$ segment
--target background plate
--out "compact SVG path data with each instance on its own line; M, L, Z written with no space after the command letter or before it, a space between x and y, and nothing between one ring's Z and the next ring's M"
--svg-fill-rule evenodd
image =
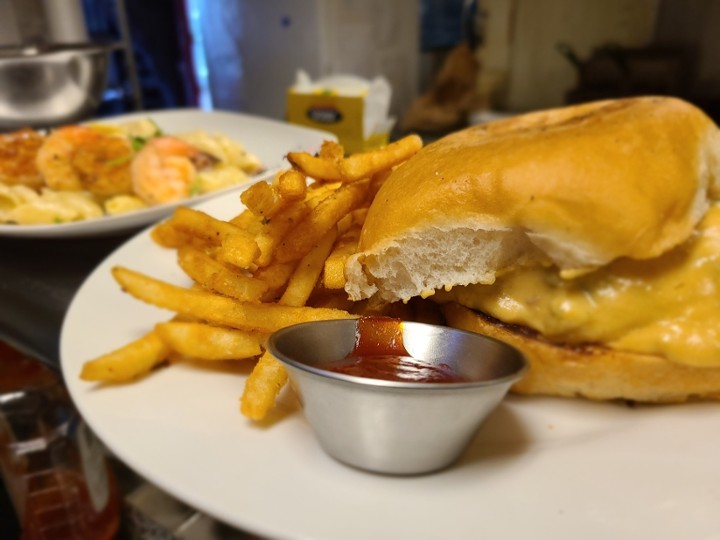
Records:
M110 267L120 264L181 285L188 282L176 265L174 251L155 247L145 230L119 249L98 267L79 290L66 317L61 340L62 367L71 395L89 424L116 455L145 478L194 507L234 526L268 537L294 539L429 538L567 538L588 540L613 538L660 539L720 538L720 405L715 403L633 408L624 404L510 396L490 417L460 461L450 469L425 477L385 477L362 472L335 462L320 449L289 392L283 396L277 422L257 427L239 415L239 399L249 368L225 365L213 369L181 364L160 370L136 383L103 388L77 379L83 362L142 335L156 322L168 319L173 314L144 304L123 293L110 275ZM199 206L219 218L229 218L241 210L235 195L226 195Z
M206 111L195 109L176 109L170 110L149 111L92 120L93 123L122 123L136 119L152 118L167 135L197 130L226 135L240 143L251 153L258 157L265 168L264 172L250 178L254 181L271 176L277 169L288 165L285 156L289 151L303 151L316 152L324 139L336 140L336 136L329 133L259 117L234 112ZM140 227L157 221L171 214L178 205L195 205L224 193L242 190L242 184L178 202L159 205L126 214L63 224L39 225L16 225L0 224L0 236L48 238L108 235Z

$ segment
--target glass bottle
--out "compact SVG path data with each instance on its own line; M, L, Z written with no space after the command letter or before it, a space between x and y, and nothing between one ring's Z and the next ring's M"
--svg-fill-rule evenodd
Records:
M23 540L103 540L113 538L119 528L120 512L118 489L103 447L83 421L72 403L59 375L39 362L22 354L0 341L0 472L20 522Z

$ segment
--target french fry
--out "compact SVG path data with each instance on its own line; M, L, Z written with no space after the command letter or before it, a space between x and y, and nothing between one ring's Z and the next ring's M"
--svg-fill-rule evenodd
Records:
M224 262L242 269L247 269L253 267L261 252L257 242L254 238L250 237L243 232L243 234L236 234L225 237L222 241L217 254L218 259Z
M313 209L332 194L344 184L341 182L330 182L322 184L315 182L308 190L305 199L305 204L309 209Z
M151 237L155 243L163 247L170 248L177 248L186 245L192 245L199 248L209 245L204 239L199 238L180 230L174 226L171 218L156 225L151 231Z
M294 169L289 169L275 176L274 187L276 187L279 197L284 201L296 201L304 199L307 191L307 177L301 172Z
M241 401L241 413L254 420L263 419L272 407L278 394L287 381L287 373L283 366L266 351L247 379ZM300 261L290 279L287 287L279 302L283 305L294 306L303 306L314 289L323 268L323 262L331 249L336 237L337 231L333 228L323 237L318 245Z
M279 290L283 289L293 273L297 263L281 263L275 262L267 266L259 269L254 274L255 278L267 285L268 289L262 298L266 301L271 300L275 300Z
M186 207L178 207L175 211L171 219L174 227L193 236L203 239L211 244L220 245L229 237L235 237L237 242L241 238L250 244L254 242L254 237L242 229L228 222L214 218L203 212Z
M177 250L178 264L193 281L191 287L179 287L123 267L112 268L113 276L122 288L137 299L174 312L173 320L157 324L148 334L115 351L84 364L82 379L112 382L128 381L142 376L161 362L187 358L210 360L259 358L245 384L241 399L241 414L256 421L265 417L288 379L284 367L263 349L265 340L273 331L302 322L355 317L362 313L412 312L410 306L350 301L343 290L345 260L355 251L370 202L395 167L403 163L423 145L419 137L410 136L379 149L346 157L342 146L334 141L324 141L316 157L306 152L290 152L287 157L293 167L276 175L271 183L265 181L252 184L240 196L246 208L227 222L198 211L180 206L169 219L153 228L151 236L159 245ZM417 316L432 316L418 311Z
M329 146L327 151L317 156L313 156L305 152L290 152L287 157L291 164L297 169L319 182L335 181L350 182L369 177L377 173L391 168L408 159L423 147L422 139L417 135L412 134L378 149L352 155L346 158L339 158L336 150Z
M266 336L244 332L239 330L213 326L201 323L185 322L166 322L155 325L155 332L172 350L186 356L207 360L224 360L253 358L259 356L262 352L260 343Z
M314 208L293 230L288 233L277 248L275 255L276 260L280 262L289 262L299 259L309 252L312 248L344 215L358 207L364 202L368 181L359 181L344 185L335 191Z
M312 178L319 182L326 182L343 181L343 176L337 164L334 160L314 156L306 152L288 152L287 158L294 168L300 171L307 176Z
M216 292L242 301L257 302L270 287L264 282L255 278L230 269L203 252L189 246L185 246L178 249L178 264L188 276L207 290Z
M245 416L255 421L262 420L274 405L277 396L282 388L286 384L288 377L286 370L269 352L265 352L260 358L247 380L244 389L241 399L240 411Z
M363 208L359 208L345 215L337 222L338 236L341 237L345 234L350 231L351 227L358 230L353 233L358 235L366 218L368 209L367 207Z
M260 218L247 208L245 210L230 220L230 223L240 228L251 235L256 235L260 233L262 228L262 222Z
M331 252L326 259L324 264L323 279L323 283L326 288L339 290L344 288L346 280L344 270L346 261L357 249L360 231L357 227L347 231L338 241Z
M266 351L260 359L248 378L241 399L241 413L254 420L261 420L273 406L278 394L287 381L287 373L283 366ZM337 232L333 229L326 234L318 245L307 255L301 260L289 281L288 286L279 303L290 306L303 306L315 287L323 267L323 261L331 249Z
M291 231L296 229L301 221L310 213L310 209L302 201L288 204L281 214L275 216L264 224L261 232L256 236L255 241L259 250L259 254L255 263L261 267L269 265L273 260L277 247L285 236Z
M241 194L241 201L251 212L260 217L267 219L272 217L281 210L286 201L282 199L276 187L265 181L260 181L252 185Z
M171 350L153 330L142 337L116 350L84 363L81 373L80 378L86 381L119 383L133 380L147 374L156 366L166 360Z
M156 306L183 314L191 315L214 324L245 330L269 334L279 329L294 324L316 320L352 318L351 314L343 311L331 309L317 309L310 307L296 307L273 304L242 302L226 297L194 289L188 289L164 282L123 267L113 267L112 272L114 277L124 290L138 299Z
M332 228L308 254L301 259L294 272L290 278L286 289L279 301L280 304L292 306L301 306L305 304L313 291L323 270L325 260L330 252L337 235L337 228Z
M422 139L416 135L409 135L384 147L367 152L355 154L341 161L338 165L342 178L347 182L369 177L380 172L391 168L409 158L422 148Z
M330 140L324 140L317 155L321 158L330 160L337 163L344 158L344 148L338 142Z

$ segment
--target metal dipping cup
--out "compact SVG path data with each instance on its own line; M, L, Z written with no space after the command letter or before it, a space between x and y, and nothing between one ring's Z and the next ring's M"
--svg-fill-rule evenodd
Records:
M402 322L403 344L410 355L422 361L446 365L471 382L447 383L397 382L341 374L323 369L323 365L346 357L355 346L357 319L303 323L280 330L270 337L268 349L287 368L291 384L299 396L306 417L323 449L332 457L354 467L378 473L401 475L424 474L447 467L460 457L481 425L527 368L527 362L519 351L499 341L477 334L442 326L408 322Z

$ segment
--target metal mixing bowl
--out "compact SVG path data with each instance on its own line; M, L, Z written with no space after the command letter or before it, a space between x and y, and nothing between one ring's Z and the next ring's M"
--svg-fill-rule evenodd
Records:
M410 355L425 362L448 366L467 381L446 383L400 382L345 375L323 369L327 364L342 359L354 348L357 328L357 320L335 320L298 324L272 334L268 344L270 352L284 364L303 405L304 413L324 450L339 461L369 471L390 474L421 474L444 468L456 460L467 446L482 423L526 370L526 360L516 349L485 336L442 326L408 322L402 322L402 342Z
M116 46L97 44L73 44L38 47L0 47L0 129L5 131L22 127L49 127L81 120L90 117L98 107L107 84L109 54Z

